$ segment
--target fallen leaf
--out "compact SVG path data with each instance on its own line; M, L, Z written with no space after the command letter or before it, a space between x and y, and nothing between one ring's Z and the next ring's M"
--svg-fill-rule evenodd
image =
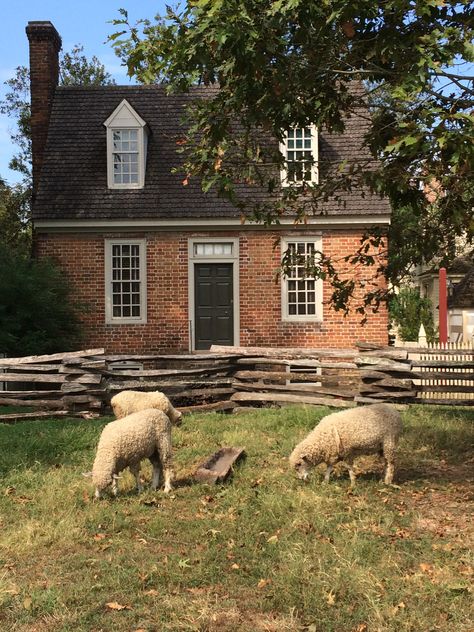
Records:
M260 579L257 585L257 588L261 589L264 588L270 584L271 584L271 580L269 579Z
M117 602L108 602L105 604L108 609L116 611L128 610L132 610L131 606L125 605L123 605Z
M361 623L363 624L360 624L351 631L352 632L367 632L368 628L367 624L365 623Z
M235 563L231 565L231 569L236 570L240 569L240 566L236 563Z
M346 22L342 23L341 27L345 35L349 38L353 38L355 35L355 29L353 23L348 21L349 22Z
M207 588L197 587L191 587L193 588L188 588L186 589L188 593L199 595L209 591L208 590Z
M93 538L95 541L99 541L103 540L107 537L106 534L102 533L96 533L98 534L94 534Z
M4 495L9 496L7 495L12 495L16 493L16 488L13 486L7 486L4 492Z
M146 591L145 590L144 594L150 596L156 596L162 593L159 591L155 589L150 589Z
M181 568L190 568L189 559L180 559L178 562L178 566Z
M30 610L32 606L32 598L30 597L26 597L23 602L23 606L26 610Z
M331 606L335 605L336 599L335 593L332 591L330 591L327 595L326 600L327 604Z
M270 543L275 543L279 541L278 535L275 534L267 539L267 542Z
M157 499L155 498L151 498L153 499L149 499L141 501L141 505L142 504L146 506L155 506L159 507L160 506Z
M402 601L392 608L392 613L393 615L397 614L398 611L401 610L405 609L406 607L405 603Z
M215 537L222 532L221 531L216 529L211 529L207 532L210 534L214 537Z
M18 503L19 504L26 504L30 502L34 499L24 496L13 497L14 502Z
M424 573L432 573L433 571L433 567L431 564L427 563L420 563L419 566L420 570Z
M20 594L20 589L15 585L11 587L13 588L2 590L2 592L7 594L16 595Z

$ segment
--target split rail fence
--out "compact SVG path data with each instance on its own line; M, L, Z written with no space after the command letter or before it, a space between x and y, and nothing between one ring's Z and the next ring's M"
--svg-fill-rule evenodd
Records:
M182 355L105 355L103 348L49 355L0 359L0 405L24 406L36 412L1 415L0 420L7 421L27 417L78 415L86 416L107 412L112 395L122 390L159 390L165 393L181 411L231 410L242 407L298 403L351 408L359 403L391 402L408 403L474 405L474 348L465 346L433 346L422 348L382 347L361 343L354 349L337 349L249 348L213 346L209 353Z

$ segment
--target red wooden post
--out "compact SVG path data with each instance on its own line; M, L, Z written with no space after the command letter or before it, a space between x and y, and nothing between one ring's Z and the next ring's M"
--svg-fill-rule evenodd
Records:
M446 269L443 267L439 269L439 339L440 343L447 343L448 338L447 317L447 284Z

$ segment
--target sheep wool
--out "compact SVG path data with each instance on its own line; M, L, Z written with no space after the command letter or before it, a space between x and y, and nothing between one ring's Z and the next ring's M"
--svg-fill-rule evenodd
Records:
M402 426L400 413L391 406L384 404L375 404L337 412L324 417L320 422L294 449L289 458L290 464L296 471L299 478L306 480L311 467L325 462L327 468L324 481L328 482L334 464L341 461L348 467L352 487L356 483L352 465L357 456L375 453L382 453L385 460L384 484L391 484L393 479L395 455Z
M178 425L181 421L182 413L175 409L166 395L160 391L145 392L129 390L125 390L115 395L111 400L111 404L116 420L139 411L152 408L163 411L169 418L172 424Z
M148 409L130 415L122 419L113 421L106 425L101 434L98 444L92 471L92 479L96 489L95 495L98 499L104 490L111 484L114 496L117 492L117 479L120 472L128 467L135 476L138 490L142 491L139 476L140 462L147 457L153 465L152 489L157 489L161 476L164 472L165 486L164 491L168 493L171 489L172 468L171 423L166 414L156 409Z

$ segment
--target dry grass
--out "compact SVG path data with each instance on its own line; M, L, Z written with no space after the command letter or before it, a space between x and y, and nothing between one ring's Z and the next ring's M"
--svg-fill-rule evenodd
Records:
M325 487L317 471L308 485L301 484L288 470L286 458L294 445L329 410L321 408L293 408L266 410L236 416L202 415L188 417L174 435L177 486L171 497L149 491L138 497L133 490L133 479L128 473L122 478L119 498L93 502L90 482L80 474L90 468L98 436L105 421L64 420L0 426L2 450L0 492L0 629L18 632L81 631L250 631L367 632L401 630L472 632L473 628L473 549L474 410L412 407L404 412L405 429L400 454L398 487L386 488L379 483L381 464L375 459L363 459L357 489L351 494L345 473ZM193 484L190 477L198 462L222 445L245 445L248 457L236 469L232 481L221 487Z

